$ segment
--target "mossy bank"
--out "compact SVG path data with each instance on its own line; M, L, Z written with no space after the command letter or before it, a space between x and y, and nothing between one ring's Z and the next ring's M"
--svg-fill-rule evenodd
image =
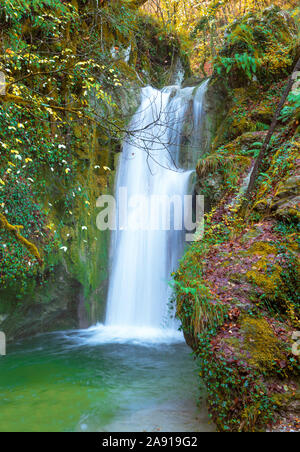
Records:
M297 27L289 15L277 8L269 8L257 15L248 14L229 29L211 78L209 92L222 89L226 95L226 116L213 135L210 149L197 165L198 182L195 191L205 195L207 212L204 239L189 246L174 278L178 311L186 338L199 358L199 374L206 384L208 392L208 405L213 419L220 431L261 431L299 428L299 358L294 334L299 328L299 174L299 103L292 92L281 115L246 215L241 217L241 205L253 163L262 146L276 109L299 54ZM257 55L256 67L250 65L251 55ZM281 52L282 57L275 58L276 51Z

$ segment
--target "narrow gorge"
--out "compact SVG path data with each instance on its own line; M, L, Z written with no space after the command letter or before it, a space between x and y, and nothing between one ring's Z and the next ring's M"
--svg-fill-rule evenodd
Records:
M299 75L300 71L299 8L293 1L226 2L101 0L33 1L4 0L0 8L1 35L0 76L0 328L0 432L232 432L299 431Z

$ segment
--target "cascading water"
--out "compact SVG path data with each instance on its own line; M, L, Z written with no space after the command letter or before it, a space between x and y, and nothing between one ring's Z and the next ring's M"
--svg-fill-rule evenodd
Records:
M179 168L184 123L188 120L194 125L189 144L194 146L202 118L203 104L206 82L197 89L193 88L180 89L176 86L167 87L160 91L148 86L142 90L140 107L132 119L128 136L124 144L119 164L116 186L117 212L124 201L122 190L126 189L126 195L128 202L126 228L118 217L116 230L113 234L112 247L112 269L110 277L105 325L106 332L114 331L117 337L165 337L181 339L182 335L178 331L178 323L170 313L169 304L171 290L168 282L183 252L185 230L174 230L175 218L170 217L170 209L161 208L161 203L154 210L150 198L159 196L163 199L171 199L175 196L181 200L182 208L184 195L188 193L189 181L192 171ZM145 203L137 202L137 196L142 197ZM171 228L167 229L169 219Z

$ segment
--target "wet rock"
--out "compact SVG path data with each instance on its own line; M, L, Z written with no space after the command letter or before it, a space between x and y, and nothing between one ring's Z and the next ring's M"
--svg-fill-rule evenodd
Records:
M195 76L193 76L188 78L183 82L182 87L182 88L195 86L200 85L203 81L204 80L200 78Z
M205 200L205 212L209 212L222 198L223 192L222 185L223 179L221 175L216 173L217 174L211 174L204 178L198 179L198 181L195 188L195 192L199 195L203 195Z
M262 143L265 139L267 135L267 131L259 131L255 132L247 132L243 134L239 137L237 138L236 142L239 146L240 147L244 148L248 148L257 142L261 142Z
M6 333L9 342L22 338L45 332L59 330L74 329L84 324L87 313L79 309L83 294L81 285L70 275L66 271L64 267L58 266L45 285L37 286L33 295L23 299L21 304L17 306L8 314L2 315L1 329Z

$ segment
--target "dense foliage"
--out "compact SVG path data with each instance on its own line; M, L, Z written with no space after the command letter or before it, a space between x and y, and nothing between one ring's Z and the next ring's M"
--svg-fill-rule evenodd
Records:
M0 206L3 217L0 241L1 265L1 288L14 287L19 298L31 287L35 276L39 277L52 268L52 262L69 259L76 270L70 270L79 273L76 255L74 242L84 243L86 253L96 253L96 225L94 220L96 200L100 194L109 189L110 175L114 168L114 158L119 149L120 141L126 132L126 126L132 110L131 92L143 82L163 83L180 52L180 44L175 34L169 36L154 19L146 18L137 11L135 2L104 2L100 9L94 1L28 0L24 2L17 0L4 0L0 6L1 37L0 58L0 70L5 76L5 91L0 97ZM22 236L22 241L14 234L15 230L4 228L7 223L16 226ZM89 275L77 275L88 286L94 286ZM23 238L31 244L25 247ZM42 259L37 259L37 250ZM19 293L19 283L23 289Z
M291 10L294 17L299 15L298 1L278 0L279 1L264 0L243 0L239 1L229 0L210 0L206 1L192 0L148 0L144 7L149 12L158 16L165 26L171 29L175 29L181 34L184 41L187 42L192 41L192 48L191 55L193 68L201 71L204 76L211 74L215 58L219 58L219 54L223 47L223 41L224 35L228 36L231 27L236 25L242 17L253 17L253 14L261 11L267 7L276 5L287 10ZM257 57L255 54L255 59L248 53L238 53L235 62L240 65L244 64L248 70L253 69ZM240 32L244 33L245 38L253 33L251 21L249 21L246 27ZM265 30L265 33L270 35L271 40L275 37L271 36L271 30ZM275 60L276 48L276 44L273 51L274 53L273 57ZM268 52L268 57L271 57L270 52ZM263 42L265 36L261 36Z

